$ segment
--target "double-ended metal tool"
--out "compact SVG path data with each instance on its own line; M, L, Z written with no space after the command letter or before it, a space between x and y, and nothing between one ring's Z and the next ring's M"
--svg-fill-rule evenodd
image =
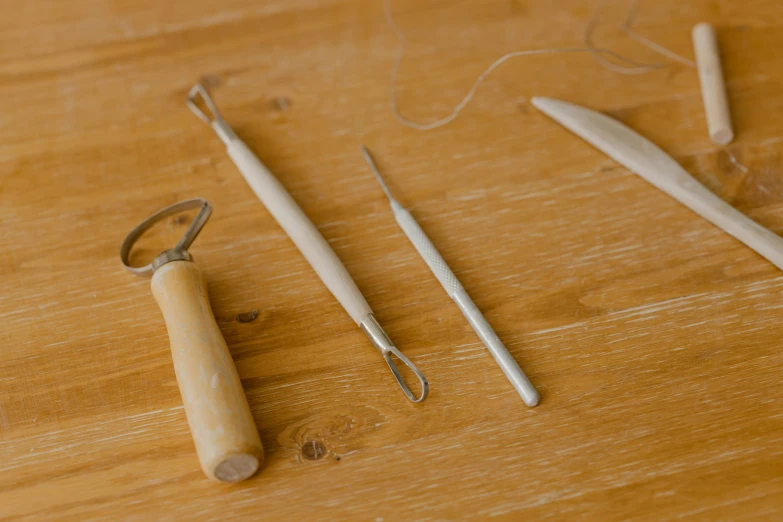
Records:
M206 282L187 250L211 215L211 206L204 199L191 199L174 204L155 213L135 228L122 243L120 257L125 268L137 275L152 275L152 292L164 316L168 332L174 368L192 435L202 469L209 478L225 482L237 482L252 476L263 461L263 447L234 363L214 317L208 298ZM159 254L150 264L140 267L131 266L129 260L131 250L135 242L156 223L172 215L197 208L201 210L176 246Z
M412 216L391 194L366 147L362 146L361 151L389 201L395 219L449 296L457 305L471 326L526 404L531 407L536 406L540 400L539 394L509 352L467 293L430 240Z
M406 396L414 403L425 400L429 390L428 380L394 345L376 320L371 309L343 264L315 226L307 217L287 191L223 119L214 103L204 88L197 84L189 92L187 104L192 112L211 127L225 145L229 155L247 182L269 212L292 240L323 282L352 318L365 333L384 358ZM405 382L391 356L393 355L408 366L420 382L421 392L417 398ZM195 103L200 99L211 114L206 113Z

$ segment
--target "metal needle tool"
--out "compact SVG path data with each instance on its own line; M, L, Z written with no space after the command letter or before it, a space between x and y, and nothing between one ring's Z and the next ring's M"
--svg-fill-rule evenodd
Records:
M343 264L329 244L287 191L250 149L234 132L224 119L204 88L197 83L189 92L187 104L191 111L214 130L226 147L228 154L259 199L301 252L326 286L367 336L385 360L406 397L413 402L421 402L428 396L429 386L427 379L405 355L397 349L375 318L373 312ZM392 356L396 358L411 370L421 386L420 394L416 396L404 380ZM196 103L200 97L210 114L203 111Z
M540 396L480 311L476 306L430 240L412 216L391 194L366 147L362 146L361 151L390 203L395 219L447 293L458 306L480 339L529 408L539 404Z

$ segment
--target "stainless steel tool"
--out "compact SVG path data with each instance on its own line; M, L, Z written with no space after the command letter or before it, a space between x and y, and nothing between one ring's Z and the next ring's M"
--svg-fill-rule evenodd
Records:
M539 394L467 293L430 240L412 216L391 194L366 147L362 146L361 151L389 201L394 216L397 222L449 296L457 305L473 329L525 403L531 407L536 406L540 399Z

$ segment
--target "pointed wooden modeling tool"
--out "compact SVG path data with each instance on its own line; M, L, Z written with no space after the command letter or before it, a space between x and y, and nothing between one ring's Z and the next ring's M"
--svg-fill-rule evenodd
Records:
M721 199L697 181L671 157L654 144L625 125L601 113L559 100L549 98L535 97L531 100L533 105L553 119L656 187L760 254L777 267L783 270L783 238L752 220Z

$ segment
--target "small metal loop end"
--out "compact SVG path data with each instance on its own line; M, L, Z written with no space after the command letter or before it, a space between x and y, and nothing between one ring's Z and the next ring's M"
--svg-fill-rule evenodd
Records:
M201 198L195 198L176 203L160 210L142 222L130 232L121 245L120 257L124 267L131 272L138 275L144 275L152 273L165 263L176 260L193 260L187 250L199 233L211 215L212 208L207 201ZM155 224L168 217L195 208L201 209L175 247L160 254L153 262L141 267L134 267L129 264L130 251L137 240Z
M188 107L198 118L211 127L225 144L237 139L236 135L229 125L225 121L213 101L204 87L200 84L196 84L190 89L186 103ZM210 114L205 113L196 103L199 98L203 101Z
M190 90L188 94L187 103L188 108L207 125L212 125L212 121L222 120L222 116L204 87L200 84L195 84ZM195 102L199 97L203 100L212 115L208 115L199 108Z
M429 391L429 385L426 378L407 357L398 350L392 343L373 315L369 314L360 322L359 326L365 333L384 358L405 395L413 402L416 403L423 401L427 396ZM421 385L421 393L418 399L405 382L391 356L395 356L400 360L415 374Z
M392 345L382 354L402 390L409 400L415 403L421 402L427 397L429 390L429 384L426 378L410 360L399 351L396 347ZM399 359L415 374L421 385L421 395L417 398L405 382L391 356L392 353Z

